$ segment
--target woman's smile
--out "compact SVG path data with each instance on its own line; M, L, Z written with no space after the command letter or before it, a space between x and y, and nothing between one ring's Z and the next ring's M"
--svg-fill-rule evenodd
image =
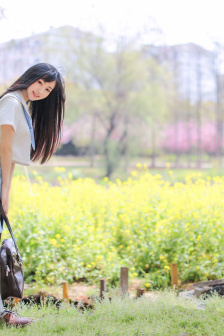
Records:
M33 91L33 94L35 98L39 98L39 95L37 94Z

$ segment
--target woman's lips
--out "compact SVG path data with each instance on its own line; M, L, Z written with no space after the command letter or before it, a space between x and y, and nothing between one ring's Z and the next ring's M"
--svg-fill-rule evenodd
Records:
M34 91L33 94L35 98L39 98L39 97Z

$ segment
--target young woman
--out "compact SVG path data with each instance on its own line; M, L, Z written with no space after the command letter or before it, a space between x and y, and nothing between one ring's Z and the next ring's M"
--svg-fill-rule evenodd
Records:
M26 165L30 165L30 161L40 160L41 164L50 158L60 143L61 130L64 117L64 111L65 95L63 78L56 68L49 64L43 63L39 63L30 68L18 79L11 85L9 89L0 96L0 192L2 205L5 213L7 216L9 205L9 197L11 182L14 170L15 164ZM4 309L1 297L1 287L0 290L0 316L8 325L26 325L32 321L28 318L21 318L14 312ZM0 222L0 240L3 227Z

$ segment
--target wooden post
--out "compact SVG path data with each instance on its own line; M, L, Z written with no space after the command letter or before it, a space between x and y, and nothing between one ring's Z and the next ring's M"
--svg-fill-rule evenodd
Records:
M120 270L120 287L122 291L123 295L124 294L128 292L128 274L129 268L127 267L121 267Z
M44 300L46 296L47 296L45 291L40 291L39 294L40 294L41 302L44 303Z
M13 307L15 307L20 301L20 299L16 298L14 298L13 301Z
M175 288L178 294L179 287L178 280L178 274L177 263L172 263L170 264L171 270L171 275L172 287L176 287Z
M106 283L105 279L101 279L100 282L100 298L103 298L104 296L104 292L106 292Z
M69 302L68 289L68 283L67 281L63 281L62 283L63 291L63 300L67 302L67 303Z
M139 297L143 295L144 293L144 289L138 288L137 289L137 297Z

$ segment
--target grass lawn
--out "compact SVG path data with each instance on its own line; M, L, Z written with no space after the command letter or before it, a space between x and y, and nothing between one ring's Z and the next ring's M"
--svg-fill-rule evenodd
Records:
M126 335L140 336L144 335L157 336L219 336L223 335L224 304L224 300L215 296L211 298L204 300L205 305L205 309L198 309L198 300L186 298L176 297L174 292L168 291L155 293L150 297L142 297L138 299L131 299L127 296L123 298L115 293L110 293L112 300L107 297L101 303L95 300L95 309L82 311L78 309L65 304L58 310L54 307L26 307L17 306L18 313L22 316L29 316L35 319L35 323L22 329L18 328L8 328L2 323L0 327L0 335L16 335L49 336L62 335L66 336L75 335L79 336L83 335L87 336L114 335Z

